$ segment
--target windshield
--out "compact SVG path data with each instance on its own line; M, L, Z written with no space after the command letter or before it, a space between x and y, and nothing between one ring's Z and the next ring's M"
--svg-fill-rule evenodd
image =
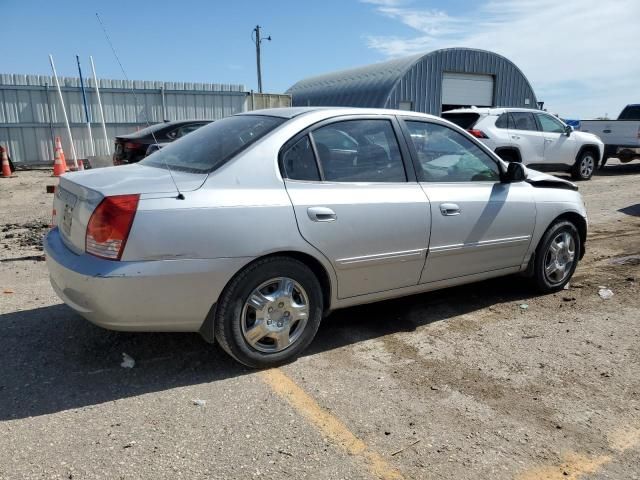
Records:
M239 115L225 118L214 122L195 131L175 142L152 154L139 163L164 169L167 165L170 169L196 173L210 173L252 144L283 123L285 119L276 117L252 115Z

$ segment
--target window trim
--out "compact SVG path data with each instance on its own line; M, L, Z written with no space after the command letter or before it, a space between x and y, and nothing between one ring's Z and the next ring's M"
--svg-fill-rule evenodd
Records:
M348 114L333 117L319 121L305 128L290 138L283 144L278 153L278 164L279 172L283 181L322 184L373 184L377 185L390 184L398 185L399 184L416 183L418 182L410 151L405 139L404 134L396 116L392 115L360 114ZM384 120L390 122L397 142L405 175L406 180L394 182L372 182L330 181L326 181L313 135L313 131L331 124L347 121L355 121L357 120ZM299 180L289 178L285 175L286 171L283 164L283 156L286 151L305 135L309 135L317 167L321 177L319 181Z
M454 128L436 119L430 119L401 115L398 116L405 140L408 145L413 164L419 183L432 184L442 184L453 185L457 184L466 185L473 184L471 185L490 184L503 183L506 172L506 167L496 154L491 149L464 130L459 127ZM422 179L422 169L415 146L412 141L410 131L407 122L415 122L433 124L446 128L460 134L467 139L485 153L497 165L499 173L499 180L495 181L457 182L430 182Z

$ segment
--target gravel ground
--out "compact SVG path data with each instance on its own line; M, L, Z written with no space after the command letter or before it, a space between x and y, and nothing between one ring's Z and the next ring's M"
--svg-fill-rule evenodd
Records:
M640 479L640 189L640 164L612 165L591 181L579 184L591 215L587 253L567 291L545 296L534 295L520 278L505 278L337 312L325 320L308 354L272 375L245 369L195 334L139 334L111 332L92 326L60 302L49 285L40 242L50 220L52 196L45 193L45 185L55 183L48 172L18 172L18 176L0 182L0 479L29 478L104 479L171 478L256 478L363 479L367 478L626 479ZM121 368L123 352L135 359L134 368ZM601 286L611 289L615 296L605 301L597 294ZM296 390L276 383L284 376L296 383Z

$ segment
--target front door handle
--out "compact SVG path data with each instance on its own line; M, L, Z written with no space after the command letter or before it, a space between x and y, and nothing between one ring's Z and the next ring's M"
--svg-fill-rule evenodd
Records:
M311 207L307 209L308 216L311 220L315 222L332 222L337 220L337 216L335 212L331 209L326 207Z
M520 138L520 136L514 135L513 134L511 138L514 140L519 140Z
M440 210L442 215L445 216L453 216L460 215L461 211L460 207L456 204L452 203L443 203L441 204L440 205Z

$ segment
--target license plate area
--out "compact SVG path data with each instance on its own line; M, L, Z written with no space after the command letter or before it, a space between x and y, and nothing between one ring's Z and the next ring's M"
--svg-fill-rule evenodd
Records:
M71 193L61 188L57 188L57 195L60 202L61 211L59 227L64 235L69 238L71 235L71 230L73 219L73 215L77 202L77 197Z

